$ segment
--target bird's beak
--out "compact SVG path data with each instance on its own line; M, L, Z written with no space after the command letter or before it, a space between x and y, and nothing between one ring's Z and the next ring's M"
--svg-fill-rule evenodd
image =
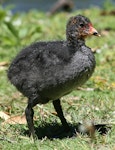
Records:
M92 25L90 25L89 34L90 35L101 36L97 31Z

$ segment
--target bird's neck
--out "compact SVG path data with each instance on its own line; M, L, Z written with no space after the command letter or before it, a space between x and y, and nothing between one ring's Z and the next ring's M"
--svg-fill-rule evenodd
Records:
M81 46L85 45L85 40L83 39L76 38L72 38L68 37L67 40L67 44L69 48L70 46L71 51L73 48L73 52L75 52L80 49Z

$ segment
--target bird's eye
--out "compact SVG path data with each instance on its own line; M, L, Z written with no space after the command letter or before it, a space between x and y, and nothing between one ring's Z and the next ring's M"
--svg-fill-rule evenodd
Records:
M80 24L80 27L84 27L84 24Z

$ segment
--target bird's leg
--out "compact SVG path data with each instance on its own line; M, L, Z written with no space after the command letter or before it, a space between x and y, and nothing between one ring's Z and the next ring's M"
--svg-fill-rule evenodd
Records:
M29 136L32 136L35 140L36 136L35 133L33 120L34 112L32 108L38 103L38 99L36 98L37 99L32 99L32 98L28 100L28 104L25 110L25 112L27 123L29 130Z
M29 130L29 136L33 135L31 136L34 137L35 135L34 127L33 118L34 112L30 104L28 104L25 110L25 112L27 123Z
M57 113L59 118L60 118L61 122L64 127L65 130L68 131L70 130L70 128L63 114L62 107L61 106L60 99L56 99L58 100L54 100L53 103L55 109Z

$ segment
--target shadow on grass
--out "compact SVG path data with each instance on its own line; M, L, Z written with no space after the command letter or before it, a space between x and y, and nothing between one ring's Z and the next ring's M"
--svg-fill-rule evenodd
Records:
M50 124L52 123L47 123L43 124L43 125L36 128L35 127L35 132L38 138L38 139L42 139L46 137L49 139L53 139L57 138L61 139L65 138L69 138L76 137L77 135L77 133L85 134L89 134L88 133L87 131L82 132L81 130L80 132L80 128L81 124L80 123L72 125L73 124L69 124L70 126L70 131L66 132L68 131L65 131L62 125L56 123ZM102 135L107 134L107 133L111 128L111 127L105 124L96 124L98 125L94 125L95 130L98 132ZM25 130L27 131L23 131L24 135L28 135L29 133L29 131Z

